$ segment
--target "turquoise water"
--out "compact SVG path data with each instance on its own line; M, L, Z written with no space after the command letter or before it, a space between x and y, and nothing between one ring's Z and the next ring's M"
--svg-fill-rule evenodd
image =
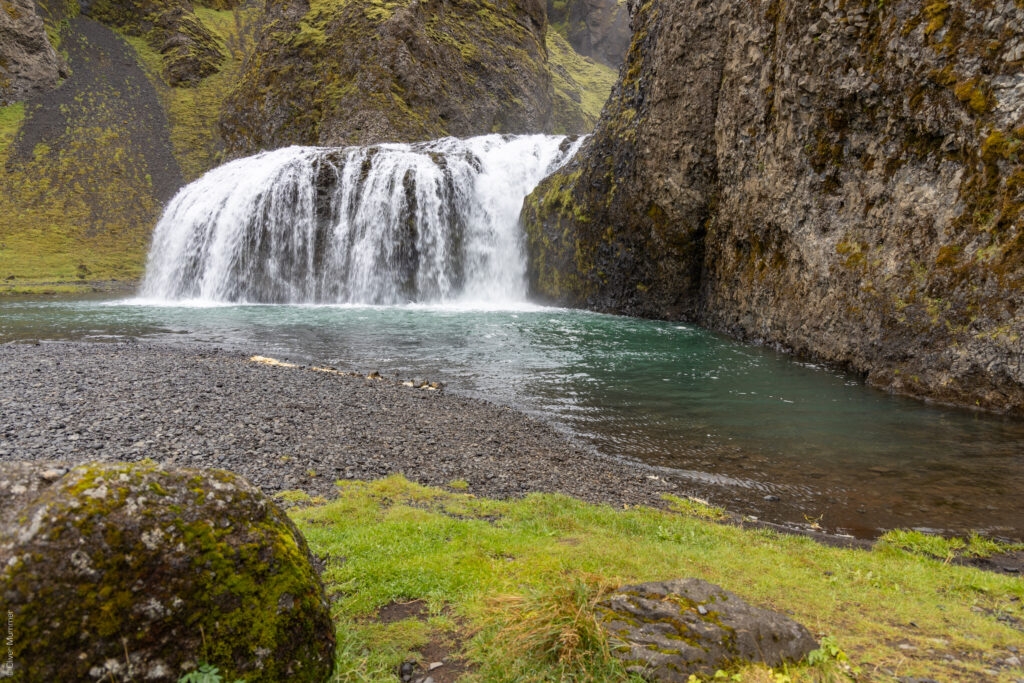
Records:
M869 537L884 528L909 527L961 532L974 529L1008 537L1024 537L1024 421L932 405L879 392L852 377L764 349L740 344L693 326L527 306L508 311L449 307L226 306L207 307L168 306L95 299L0 301L0 342L21 339L135 339L208 343L245 352L446 382L451 390L515 406L553 424L600 453L643 463L653 476L662 476L732 509L775 521L817 519L827 528Z

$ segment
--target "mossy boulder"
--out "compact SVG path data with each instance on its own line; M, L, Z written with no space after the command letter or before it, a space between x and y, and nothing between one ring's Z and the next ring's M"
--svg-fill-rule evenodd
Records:
M678 579L623 587L601 602L598 609L614 655L625 663L628 671L654 681L687 682L691 674L714 674L717 670L747 662L762 662L772 666L798 662L818 646L808 630L785 615L752 606L738 596L715 585L699 579Z
M203 661L217 666L226 680L269 681L323 681L332 673L335 640L328 605L306 543L290 519L263 494L237 476L223 471L167 470L148 464L90 464L76 467L44 490L0 530L0 588L4 613L13 613L15 676L24 681L151 680L174 681Z

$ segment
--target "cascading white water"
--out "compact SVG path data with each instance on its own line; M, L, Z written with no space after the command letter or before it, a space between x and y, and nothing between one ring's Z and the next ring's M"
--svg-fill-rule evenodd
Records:
M142 289L143 297L174 300L193 299L224 302L397 304L411 302L444 302L466 298L485 302L521 301L526 295L524 246L518 219L523 200L545 176L570 160L583 141L555 136L488 136L466 139L447 138L419 144L392 144L338 149L290 147L234 161L213 170L180 191L167 208L155 230Z

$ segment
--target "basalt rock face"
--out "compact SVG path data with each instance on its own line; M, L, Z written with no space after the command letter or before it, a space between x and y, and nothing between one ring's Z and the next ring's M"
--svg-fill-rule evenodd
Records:
M33 0L0 0L0 107L55 87L66 69L63 61L48 40L43 24Z
M220 128L231 152L236 155L293 144L345 145L425 140L447 135L466 136L488 133L584 132L590 127L578 104L555 95L547 65L545 8L540 0L466 0L455 3L444 0L401 1L355 0L319 3L311 8L305 2L267 2L265 27L259 44L221 118Z
M625 0L548 0L548 15L551 22L563 26L569 42L578 53L591 57L610 66L616 67L621 64L629 47L631 38L628 9Z
M891 390L1024 414L1024 2L782 2L726 0L652 1L632 5L634 36L627 63L596 132L578 162L545 181L524 206L534 292L565 303L648 317L693 319L717 329L846 366Z
M82 465L69 471L53 466L14 465L0 467L0 506L22 505L14 512L0 508L0 606L14 617L13 663L15 681L176 680L204 660L218 667L226 680L273 681L324 681L333 669L334 632L329 609L306 543L289 518L259 491L235 475L223 471L163 470L154 465Z

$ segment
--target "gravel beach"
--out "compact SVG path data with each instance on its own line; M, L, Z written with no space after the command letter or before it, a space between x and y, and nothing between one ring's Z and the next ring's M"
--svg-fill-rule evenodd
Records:
M45 460L75 464L88 461L136 461L146 459L182 467L215 467L237 472L268 493L295 489L330 497L337 479L373 479L396 473L423 484L444 485L455 480L466 480L469 492L492 497L518 496L531 492L559 492L592 502L616 504L658 504L662 493L675 491L675 484L651 478L644 468L614 461L577 448L551 428L513 409L448 393L409 387L394 379L375 379L301 366L288 367L251 361L249 357L216 349L123 343L56 343L0 345L0 462Z

